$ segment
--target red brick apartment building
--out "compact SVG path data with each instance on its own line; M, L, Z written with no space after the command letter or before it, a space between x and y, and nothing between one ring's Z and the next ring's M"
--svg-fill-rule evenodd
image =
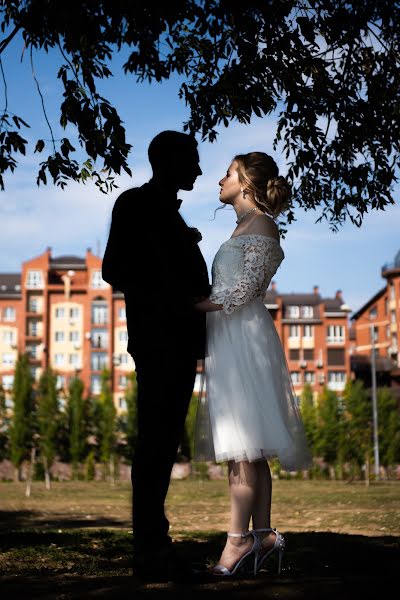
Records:
M385 281L385 285L368 300L352 317L352 334L353 340L350 348L352 368L357 377L364 378L369 384L370 380L372 348L375 350L377 377L378 384L390 385L395 388L400 398L400 362L399 343L400 311L400 252L398 252L393 263L383 265L381 272L382 277Z
M100 390L100 373L105 366L111 369L115 404L120 409L124 409L124 391L127 385L127 376L134 367L134 363L127 351L127 333L124 296L119 292L113 292L111 287L101 279L101 258L93 255L89 248L84 258L73 256L52 257L50 247L43 254L22 263L22 273L0 274L0 369L1 381L5 390L10 390L13 383L14 369L18 352L28 351L33 375L37 381L44 367L50 364L57 372L59 390L66 390L71 377L77 375L83 379L86 391L97 395Z
M86 393L98 394L100 390L100 373L105 366L111 370L114 399L117 409L125 409L124 396L128 375L134 368L134 363L127 351L127 332L124 297L101 279L101 259L88 249L85 257L69 256L52 257L50 247L43 254L22 263L22 273L0 274L0 376L3 387L8 391L12 388L15 364L18 352L28 351L33 375L38 379L43 369L50 364L58 374L58 389L66 391L70 378L78 375L84 381ZM339 290L334 298L321 298L317 287L309 294L279 294L273 282L264 301L273 318L285 351L295 391L299 395L307 381L316 393L325 385L339 393L350 375L348 309Z
M306 382L310 384L315 395L325 386L339 393L343 391L346 383L350 376L348 314L351 310L344 302L341 290L337 291L334 298L322 298L319 292L319 288L315 286L312 293L301 293L279 294L273 281L263 301L272 315L279 335L284 348L295 392L299 396Z

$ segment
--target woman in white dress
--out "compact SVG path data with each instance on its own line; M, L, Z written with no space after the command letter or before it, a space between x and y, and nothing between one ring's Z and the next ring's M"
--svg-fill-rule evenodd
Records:
M261 151L235 156L225 176L220 182L220 201L233 207L237 216L236 226L231 237L222 244L214 259L212 270L212 291L210 297L196 304L197 309L207 312L207 347L205 361L206 395L209 436L203 419L198 427L195 456L204 455L204 442L209 442L209 456L218 462L228 461L229 485L231 509L228 537L218 564L211 569L216 576L230 576L250 569L256 574L268 556L277 553L279 572L285 538L270 523L271 501L271 476L267 459L277 457L285 470L301 470L310 466L310 456L284 352L272 319L262 300L268 286L284 257L279 241L279 230L273 219L288 208L289 188L286 180L278 175L277 165L270 156ZM249 531L250 518L253 526Z

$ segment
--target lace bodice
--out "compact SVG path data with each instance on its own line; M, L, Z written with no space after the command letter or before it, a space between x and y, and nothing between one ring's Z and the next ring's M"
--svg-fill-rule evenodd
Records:
M223 243L215 256L212 267L212 290L210 298L215 304L222 304L224 313L229 314L258 297L263 297L271 280L284 258L284 252L276 239L259 234L243 234L229 239Z

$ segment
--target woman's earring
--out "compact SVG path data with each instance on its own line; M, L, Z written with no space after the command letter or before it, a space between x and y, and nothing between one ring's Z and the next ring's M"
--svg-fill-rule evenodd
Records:
M241 192L244 199L246 195L246 194L244 190L242 189L244 188L241 188Z

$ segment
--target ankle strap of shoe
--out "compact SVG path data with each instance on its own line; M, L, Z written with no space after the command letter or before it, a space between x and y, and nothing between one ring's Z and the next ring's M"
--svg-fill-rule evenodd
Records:
M275 532L275 530L271 528L261 528L257 529L253 529L252 531L256 533L259 532Z
M227 536L230 537L239 537L244 538L250 536L248 535L252 535L252 532L250 531L248 531L244 533L235 533L227 532Z

